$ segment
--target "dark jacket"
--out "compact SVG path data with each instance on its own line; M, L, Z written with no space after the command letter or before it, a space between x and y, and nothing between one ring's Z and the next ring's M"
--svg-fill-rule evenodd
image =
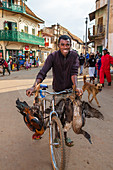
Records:
M85 57L82 55L80 55L79 58L80 65L83 65L85 61Z
M79 62L78 58L78 54L74 51L70 51L66 58L62 55L60 51L55 51L55 52L50 54L47 58L43 67L40 71L37 76L37 80L39 78L43 81L45 78L48 71L52 68L53 74L53 87L54 91L63 91L61 90L67 89L72 87L72 83L71 76L73 75L77 75L78 73Z

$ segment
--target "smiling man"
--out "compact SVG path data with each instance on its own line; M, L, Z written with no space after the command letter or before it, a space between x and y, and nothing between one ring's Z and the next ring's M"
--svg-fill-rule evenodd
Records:
M53 90L56 92L62 91L66 89L72 88L72 85L76 85L76 89L77 87L77 79L79 63L78 56L77 52L75 51L70 50L71 46L71 41L70 37L66 35L63 35L59 37L58 44L59 50L52 53L48 56L45 62L43 67L42 68L39 72L36 78L34 85L30 88L26 90L26 94L27 96L31 96L32 92L34 91L36 86L44 80L46 76L48 71L52 68L53 74ZM65 139L68 139L67 143L71 146L74 143L68 138L67 137L67 133L65 133ZM79 93L79 90L78 91Z
M29 96L31 96L32 93L37 84L41 83L45 78L47 74L47 73L52 67L53 75L53 90L57 92L67 89L72 88L72 85L75 83L77 88L77 80L78 70L79 64L78 55L76 51L72 51L70 50L71 46L71 41L70 37L66 35L63 35L59 37L58 44L59 50L52 53L48 56L43 67L42 68L39 72L36 78L36 80L34 84L31 88L26 91L26 94Z

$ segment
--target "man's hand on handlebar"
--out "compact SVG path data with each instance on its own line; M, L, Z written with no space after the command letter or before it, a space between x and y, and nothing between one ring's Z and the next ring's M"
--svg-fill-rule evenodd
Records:
M78 87L75 91L75 94L78 96L82 96L83 94L83 90L79 88Z
M26 91L26 95L29 97L32 95L35 90L35 87L30 87L32 88L28 88Z
M34 84L30 89L29 87L26 91L26 95L29 97L34 94L32 93L35 92L37 86L41 81L41 79L36 79Z

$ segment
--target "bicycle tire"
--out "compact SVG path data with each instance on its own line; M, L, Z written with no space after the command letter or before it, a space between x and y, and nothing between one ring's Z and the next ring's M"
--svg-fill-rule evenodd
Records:
M62 125L59 118L57 116L53 116L52 119L50 126L51 126L49 130L49 139L50 153L52 165L54 169L55 170L65 170L65 148L64 135L62 127ZM58 137L59 135L59 143L57 143L54 141L55 137L55 130L57 124L58 135L59 133Z

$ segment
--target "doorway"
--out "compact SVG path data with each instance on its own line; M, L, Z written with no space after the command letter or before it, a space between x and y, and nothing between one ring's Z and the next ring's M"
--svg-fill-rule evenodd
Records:
M103 46L97 46L97 51L99 51L99 53L103 54L102 53Z

